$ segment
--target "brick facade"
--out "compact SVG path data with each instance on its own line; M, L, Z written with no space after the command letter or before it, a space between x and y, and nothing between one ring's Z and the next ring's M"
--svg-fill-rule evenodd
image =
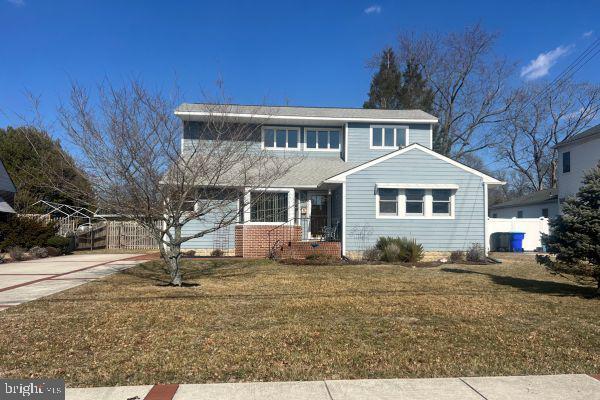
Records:
M272 247L278 240L282 245L291 242L300 242L302 235L302 228L299 226L283 226L261 225L237 225L235 228L235 254L237 257L252 258L267 258Z
M299 226L282 226L262 225L237 225L235 228L235 256L246 258L268 258L271 250L277 251L277 256L284 258L292 258L301 259L307 256L315 253L341 257L341 242L324 242L316 241L310 242L302 241L302 228Z

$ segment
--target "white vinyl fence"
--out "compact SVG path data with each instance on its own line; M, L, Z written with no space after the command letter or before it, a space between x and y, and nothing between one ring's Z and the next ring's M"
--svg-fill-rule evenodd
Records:
M526 233L523 242L523 249L526 251L533 251L542 246L541 241L541 233L549 234L549 230L548 219L543 217L538 218L488 218L488 243L491 243L491 235L496 232L521 232Z

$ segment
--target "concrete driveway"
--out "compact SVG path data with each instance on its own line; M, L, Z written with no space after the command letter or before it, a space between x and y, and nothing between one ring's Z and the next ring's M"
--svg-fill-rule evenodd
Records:
M76 254L72 255L19 262L0 264L0 310L19 304L62 291L131 267L143 261L138 259L140 254Z

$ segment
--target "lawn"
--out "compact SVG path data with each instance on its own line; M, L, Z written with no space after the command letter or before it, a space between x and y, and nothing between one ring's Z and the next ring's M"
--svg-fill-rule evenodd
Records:
M483 266L452 265L423 269L385 265L311 266L280 265L269 261L187 261L185 269L190 282L198 283L198 287L174 288L157 285L164 277L158 261L49 297L0 312L0 377L64 377L69 386L87 386L165 383L308 380L350 378L383 378L573 373L600 373L600 300L589 298L594 290L551 275L535 264L531 256L503 256L503 265Z

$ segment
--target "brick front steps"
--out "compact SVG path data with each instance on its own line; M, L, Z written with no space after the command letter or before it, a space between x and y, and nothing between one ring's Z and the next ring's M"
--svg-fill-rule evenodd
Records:
M322 254L337 257L341 257L341 243L339 242L304 241L299 241L295 242L287 243L281 246L280 256L281 258L304 259L308 256L314 254Z
M237 257L250 258L268 258L273 250L276 257L302 259L312 254L324 254L334 256L341 256L341 242L335 242L307 241L302 241L302 228L299 226L279 226L275 227L267 225L237 225L235 229L235 254Z

